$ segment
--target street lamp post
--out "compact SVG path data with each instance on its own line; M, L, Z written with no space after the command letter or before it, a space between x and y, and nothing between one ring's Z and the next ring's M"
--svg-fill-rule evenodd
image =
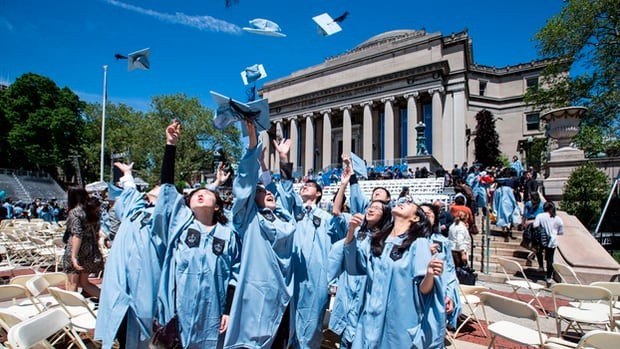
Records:
M107 91L107 71L108 65L103 66L104 71L103 84L103 91L102 114L101 137L101 143L100 166L100 181L104 181L104 154L105 132L105 117L106 113Z

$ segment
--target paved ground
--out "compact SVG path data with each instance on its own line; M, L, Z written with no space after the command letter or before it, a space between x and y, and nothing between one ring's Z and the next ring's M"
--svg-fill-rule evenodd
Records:
M461 329L455 342L456 345L450 347L461 349L486 348L488 346L490 339L484 335L477 324L470 322ZM490 292L514 298L512 294L512 289L507 285L501 283L481 281L477 284L488 288ZM556 327L555 320L552 316L548 317L541 316L543 312L539 311L540 317L541 330L549 336L556 337ZM553 313L553 303L550 292L543 291L540 298L545 310L549 313ZM494 311L488 308L487 315L491 322L503 319L508 320L505 316ZM522 347L500 339L496 341L495 348L520 348ZM509 320L530 328L535 328L535 324L529 320L510 318ZM338 340L335 338L326 338L323 348L338 348L333 343ZM34 272L26 268L14 271L14 275L28 274ZM532 296L522 292L518 294L521 300L529 301ZM0 273L0 279L4 281L8 281L9 273ZM94 283L99 284L101 279L91 279ZM482 320L481 323L486 332L486 322ZM478 314L480 319L484 319L481 310ZM1 335L0 341L6 340ZM567 300L562 302L566 304Z

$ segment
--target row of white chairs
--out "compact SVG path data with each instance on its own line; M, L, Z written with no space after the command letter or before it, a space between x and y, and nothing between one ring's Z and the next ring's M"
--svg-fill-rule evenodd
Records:
M98 345L91 335L95 328L97 311L96 304L83 297L80 293L68 291L57 286L62 284L66 287L68 279L65 273L43 273L17 276L11 279L10 284L0 286L0 325L8 334L8 345L15 348L30 347L23 343L37 343L58 332L67 336L71 343L81 348L86 348L78 333L86 337L94 344ZM41 333L42 337L31 334L25 337L16 333L28 334L28 330L48 322L50 317L64 324L56 331ZM58 311L65 315L59 315ZM34 338L39 340L33 342ZM15 333L14 337L10 333Z

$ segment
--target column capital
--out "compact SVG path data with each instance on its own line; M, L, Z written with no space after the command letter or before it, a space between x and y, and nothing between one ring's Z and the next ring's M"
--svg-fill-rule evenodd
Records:
M418 92L420 91L414 91L406 93L402 96L406 99L413 98L414 100L418 98L420 93Z
M296 115L294 116L289 117L285 120L288 120L290 122L297 122L298 118L298 116Z
M320 114L322 115L326 114L330 114L332 110L330 109L332 108L327 108L329 109L324 109L319 111Z
M435 87L428 89L428 93L432 95L432 94L436 93L440 93L440 94L445 92L445 88L442 86L438 86L440 87Z
M313 112L310 112L302 114L303 119L304 118L313 117L314 115L314 113Z
M352 108L352 105L351 104L347 105L344 105L338 108L342 111L349 110L349 112Z
M382 104L383 103L392 102L395 100L395 96L387 96L389 97L385 97L381 99Z
M370 101L365 101L360 103L359 105L362 107L369 106L369 107L373 106L374 102L373 100L368 100Z

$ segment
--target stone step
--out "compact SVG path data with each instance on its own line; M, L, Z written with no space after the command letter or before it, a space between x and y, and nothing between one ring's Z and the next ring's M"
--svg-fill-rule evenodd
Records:
M489 254L491 258L500 256L503 257L510 257L515 258L518 262L524 266L526 266L527 258L529 254L529 251L523 249L505 248L498 248L491 245L490 252ZM486 257L486 251L482 251L478 247L474 252L474 260L479 260L482 256L483 253Z

